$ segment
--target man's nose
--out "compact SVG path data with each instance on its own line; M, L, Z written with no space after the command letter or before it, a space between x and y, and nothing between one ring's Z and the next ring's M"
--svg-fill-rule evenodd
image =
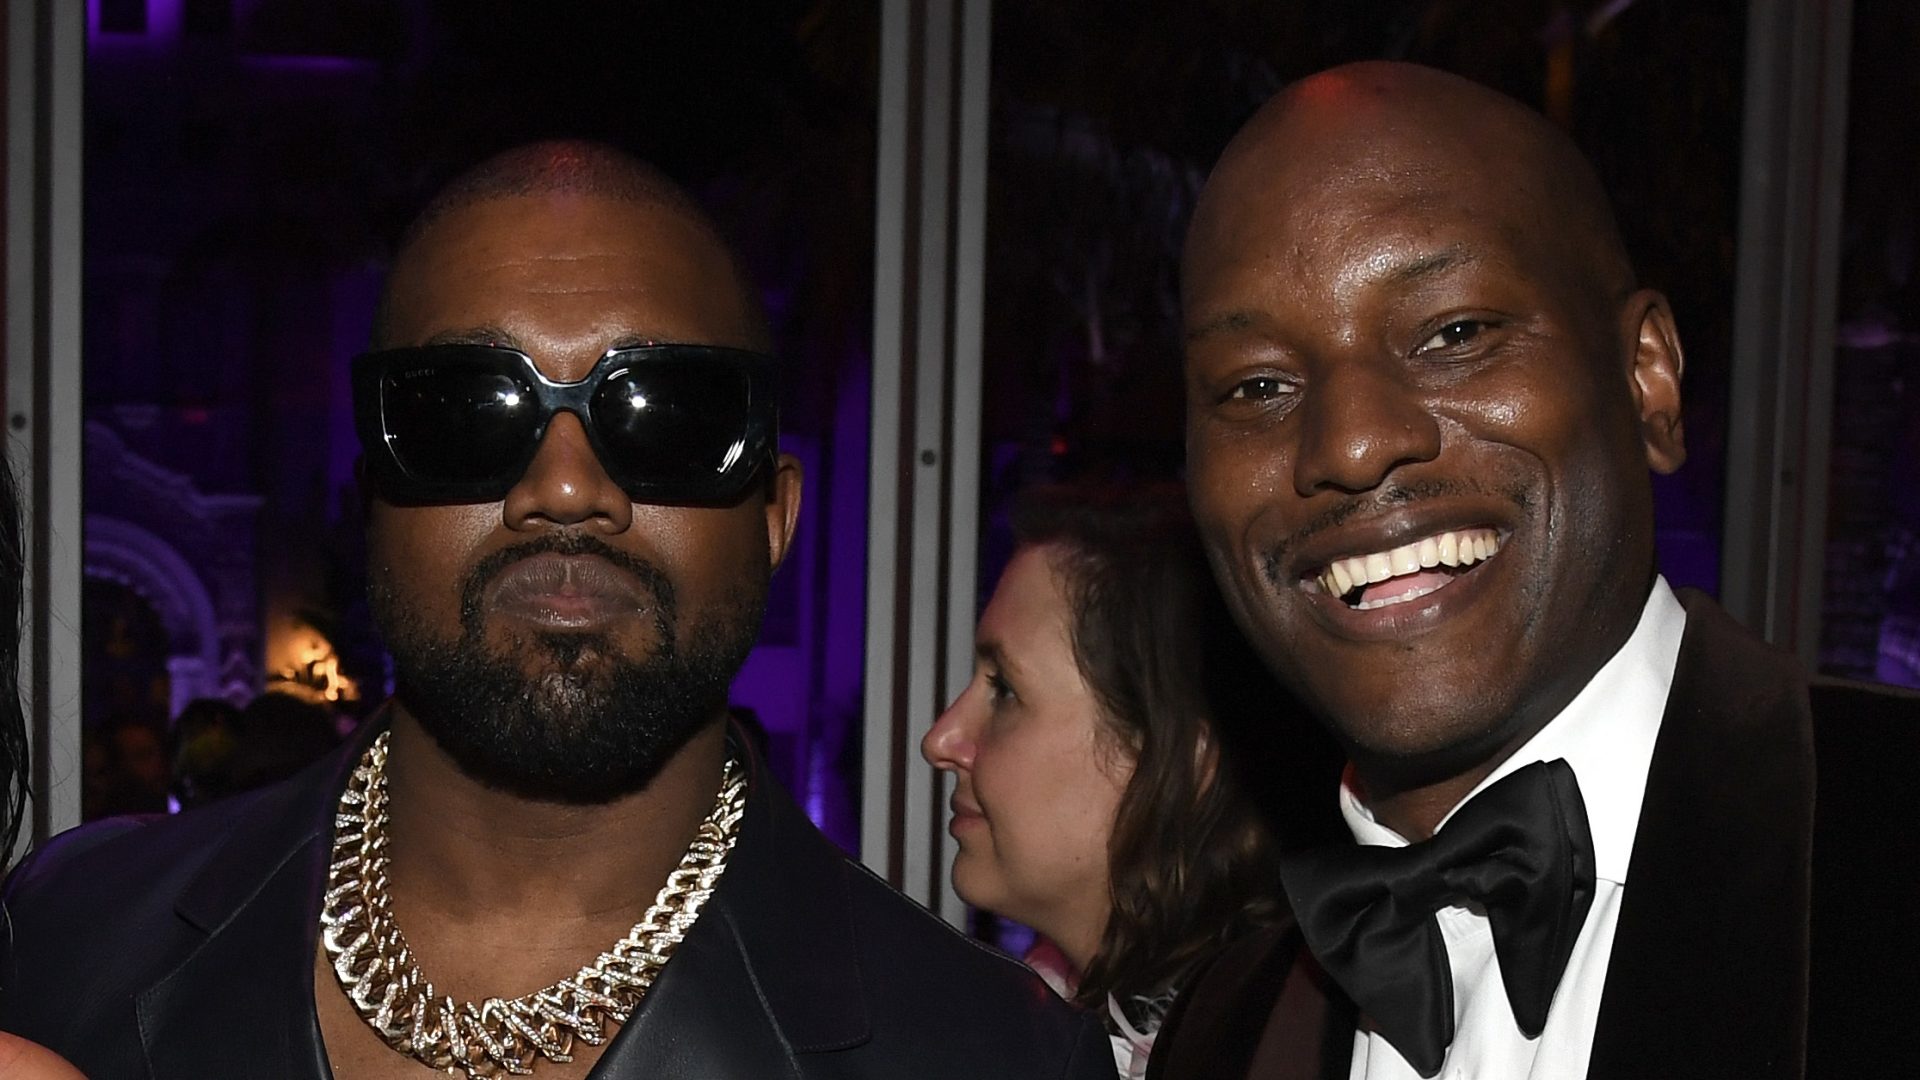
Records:
M532 462L505 498L503 512L507 526L517 529L535 529L547 526L584 526L607 535L625 531L632 523L632 502L623 489L611 478L593 450L581 421L570 412L560 412L553 417Z
M1432 460L1440 453L1441 430L1423 394L1406 372L1390 361L1350 359L1327 364L1321 375L1304 390L1293 481L1297 493L1305 497L1326 489L1354 492L1372 490L1401 465Z

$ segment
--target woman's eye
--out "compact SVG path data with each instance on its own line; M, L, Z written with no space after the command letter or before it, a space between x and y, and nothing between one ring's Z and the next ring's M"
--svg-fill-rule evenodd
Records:
M1424 342L1416 351L1421 352L1459 347L1471 341L1488 328L1488 324L1478 320L1466 319L1449 323Z
M988 687L991 701L997 704L1014 698L1014 692L1009 682L999 672L989 672L984 676Z

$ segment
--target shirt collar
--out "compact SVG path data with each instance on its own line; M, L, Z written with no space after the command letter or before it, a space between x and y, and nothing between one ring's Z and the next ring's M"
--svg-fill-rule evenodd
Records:
M1597 878L1625 884L1651 759L1672 681L1685 624L1686 613L1663 576L1656 578L1637 626L1627 641L1560 713L1487 776L1441 820L1440 829L1464 803L1495 782L1529 763L1565 758L1578 779L1594 843ZM1408 841L1377 821L1353 789L1350 775L1340 788L1340 809L1353 836L1362 844L1403 847Z

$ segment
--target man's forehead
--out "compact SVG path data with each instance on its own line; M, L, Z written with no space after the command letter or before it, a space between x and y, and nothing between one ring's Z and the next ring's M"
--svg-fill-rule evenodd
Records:
M1425 228L1412 230L1381 232L1338 245L1337 257L1321 251L1316 258L1297 246L1271 257L1221 267L1216 273L1199 277L1188 291L1186 310L1188 343L1259 329L1270 300L1318 302L1324 298L1337 303L1367 293L1416 297L1425 287L1448 288L1451 277L1483 268L1513 266L1512 253Z
M552 348L552 334L523 333L506 324L487 323L445 329L431 334L419 343L427 346L450 345L485 345L525 351ZM578 339L567 351L593 350L597 353L670 342L673 338L658 332L639 328L628 319L608 318L586 327L577 335Z
M1293 186L1277 179L1269 189L1249 188L1244 199L1213 201L1187 247L1184 269L1189 309L1220 285L1244 285L1248 278L1273 279L1295 290L1338 293L1381 285L1411 288L1463 269L1526 262L1527 215L1477 197L1484 185L1456 182L1437 170L1422 168L1396 178L1329 176L1321 182Z
M705 262L723 255L718 239L666 205L587 194L560 192L506 196L480 200L450 210L423 231L396 262L396 274L416 265L443 264L449 259L516 264L568 261L611 260L647 255Z
M596 197L535 195L486 201L452 211L421 236L396 266L390 287L392 332L395 340L469 343L477 339L531 350L535 341L566 351L598 354L608 348L650 342L745 338L741 288L732 264L716 239L670 210Z
M1451 246L1556 277L1569 268L1595 269L1611 289L1631 279L1604 194L1576 147L1541 117L1510 99L1452 76L1405 65L1370 64L1315 76L1265 106L1228 148L1201 196L1182 262L1191 315L1195 291L1221 275L1238 276L1251 268L1271 274L1293 268L1313 284L1335 263L1354 273L1420 273ZM1409 260L1415 265L1388 267L1383 263Z
M1379 220L1496 212L1504 192L1517 180L1510 161L1503 166L1489 153L1475 152L1472 148L1388 137L1385 133L1374 137L1290 140L1278 133L1271 142L1223 160L1209 181L1197 208L1189 256L1204 256L1210 248L1229 245L1252 229L1261 234L1297 233L1303 241Z

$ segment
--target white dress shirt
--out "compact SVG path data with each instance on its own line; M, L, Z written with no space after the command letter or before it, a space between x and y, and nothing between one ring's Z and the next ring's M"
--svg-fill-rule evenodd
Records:
M1450 963L1454 992L1455 1036L1439 1075L1444 1080L1560 1080L1585 1076L1652 754L1674 674L1686 615L1664 578L1657 579L1632 636L1560 713L1470 792L1462 804L1496 781L1532 762L1565 758L1577 777L1590 825L1596 864L1596 893L1539 1037L1529 1040L1519 1030L1506 995L1486 916L1474 905L1449 907L1436 913ZM1385 1038L1363 1029L1355 1034L1351 1080L1419 1080L1419 1074ZM1362 844L1404 846L1408 841L1378 822L1348 784L1342 783L1341 810L1354 837Z

